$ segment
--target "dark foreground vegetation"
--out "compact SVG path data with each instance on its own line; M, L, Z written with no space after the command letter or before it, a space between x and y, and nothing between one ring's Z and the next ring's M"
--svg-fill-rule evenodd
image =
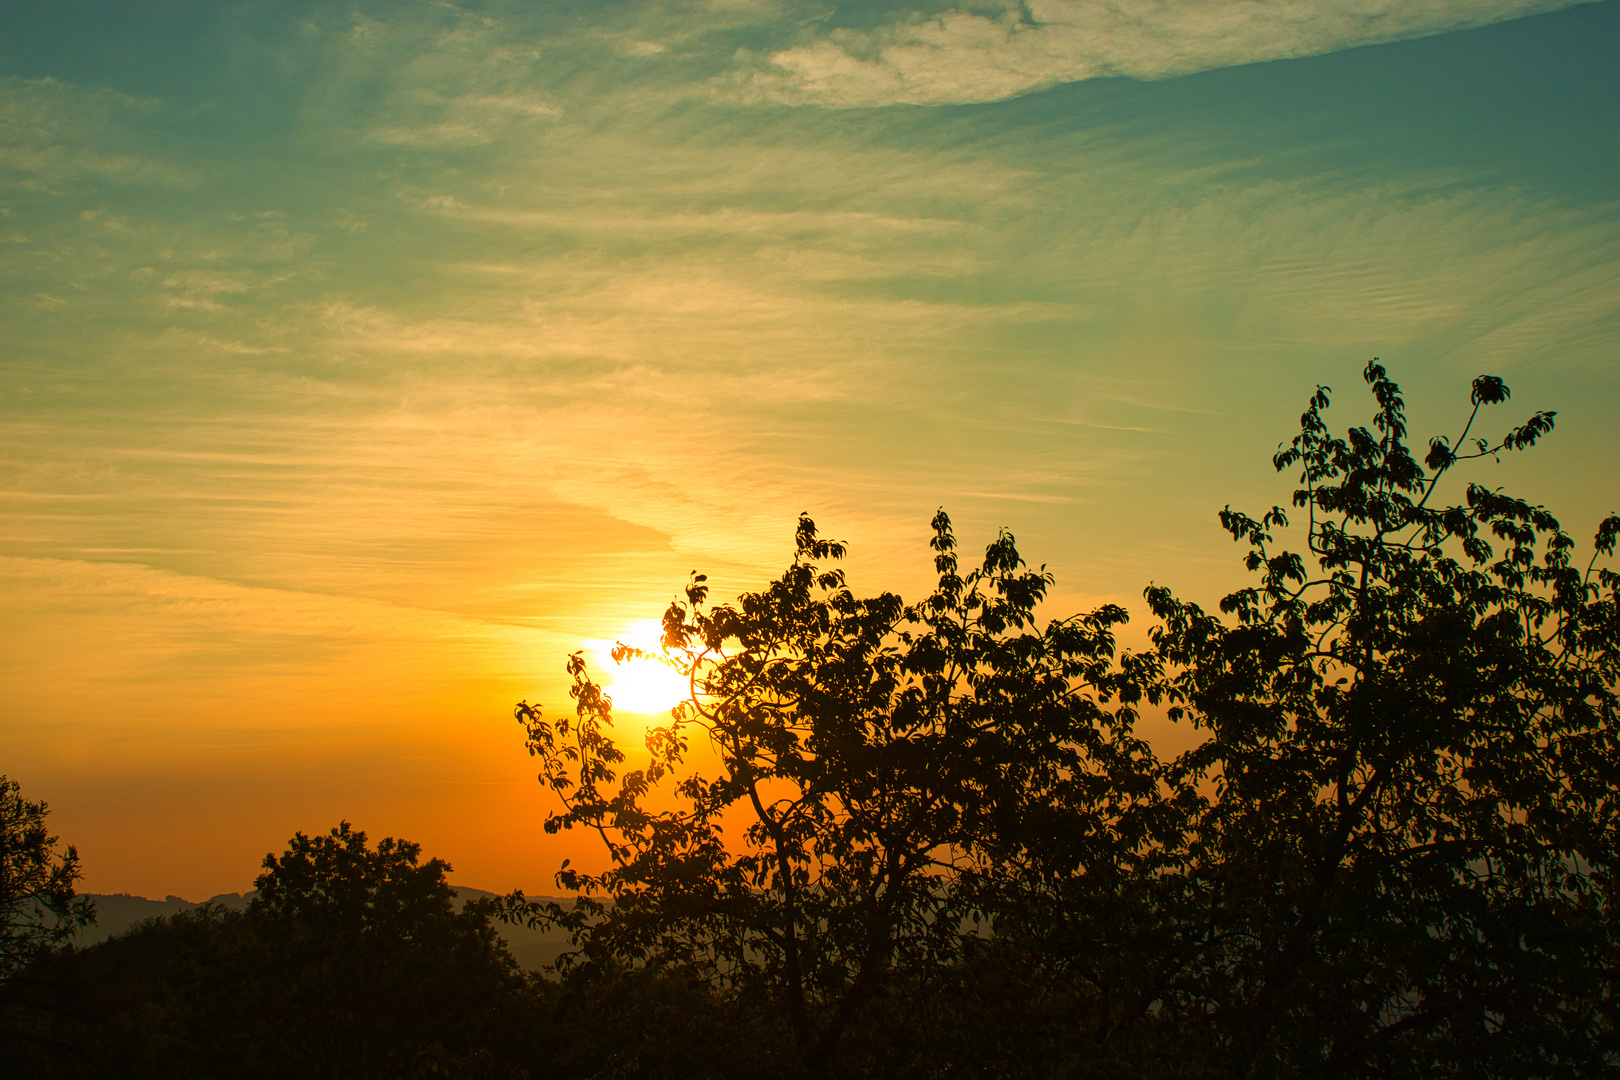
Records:
M1544 508L1451 476L1470 461L1527 449L1553 428L1545 413L1493 440L1477 437L1481 411L1508 398L1499 379L1478 378L1462 433L1409 450L1400 391L1375 362L1365 373L1377 407L1371 426L1331 436L1319 390L1274 465L1299 477L1291 509L1221 513L1254 578L1210 613L1156 585L1145 594L1156 623L1142 654L1116 647L1119 607L1037 622L1051 577L1026 565L1005 533L967 568L944 513L934 519L935 590L920 602L852 595L835 565L845 552L801 518L792 566L763 590L714 606L699 575L665 614L662 659L689 675L692 697L647 738L648 765L625 771L608 700L576 655L573 713L553 720L525 702L517 712L561 809L545 827L594 832L612 859L604 874L559 873L570 905L512 896L455 907L441 864L392 839L373 846L346 825L269 859L247 911L205 910L154 922L85 950L60 949L60 927L83 916L59 887L19 903L8 822L0 1045L7 1076L322 1077L1585 1077L1620 1073L1617 1030L1620 614L1612 559L1620 518L1608 517L1583 553ZM498 921L567 928L577 945L546 978L520 972L493 929ZM1201 732L1195 749L1163 759L1136 732L1145 711ZM40 828L30 851L49 870L51 845ZM704 776L690 763L693 742L707 747Z

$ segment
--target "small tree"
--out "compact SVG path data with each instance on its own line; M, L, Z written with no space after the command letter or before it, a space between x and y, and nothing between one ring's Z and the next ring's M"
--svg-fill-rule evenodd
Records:
M344 822L322 837L296 833L284 854L266 856L253 901L195 973L216 992L198 995L200 1024L227 1050L247 1055L230 1070L244 1075L311 1076L390 1076L475 1069L487 1045L501 1037L505 1011L523 985L515 961L490 926L487 911L475 902L457 912L446 874L451 866L437 858L421 861L420 845L388 837L370 846L366 834ZM214 1033L233 1027L239 1033L221 1041Z
M914 606L889 593L859 600L846 588L842 571L823 565L844 555L843 545L821 539L809 518L800 517L794 563L766 589L711 608L701 574L664 616L662 658L689 676L692 696L646 738L652 763L614 783L623 755L610 736L612 706L576 654L570 663L577 714L552 723L526 702L516 707L545 782L566 804L546 829L590 828L603 838L614 865L599 876L563 870L558 883L588 895L572 912L528 910L574 926L586 961L676 966L741 1002L774 1003L808 1070L828 1070L852 1025L902 973L938 969L961 956L966 926L989 909L987 839L1025 829L1034 792L1111 807L1112 817L1158 800L1153 755L1131 732L1139 686L1115 664L1113 629L1127 617L1118 606L1037 626L1034 614L1052 578L1025 565L1007 533L988 546L981 566L961 576L951 524L943 511L934 520L936 591ZM718 775L679 778L674 809L648 809L648 792L682 768L692 734L708 740L718 761ZM1132 842L1103 832L1098 858L1127 862ZM722 827L739 812L747 826L728 843ZM620 645L616 659L643 654Z
M76 848L70 844L60 853L57 848L58 838L49 834L45 821L49 811L46 803L23 800L19 783L0 774L0 981L10 977L45 951L67 943L79 929L96 921L93 902L76 896L75 885L81 876Z
M1190 864L1182 879L1200 912L1191 952L1160 1001L1240 1075L1572 1075L1615 1063L1617 841L1620 837L1619 575L1599 562L1613 553L1620 517L1601 522L1590 560L1575 561L1574 544L1547 509L1472 483L1460 504L1441 501L1442 484L1461 463L1529 448L1553 428L1553 413L1539 413L1495 442L1472 437L1481 410L1509 397L1499 378L1475 379L1469 417L1457 439L1433 438L1421 463L1408 447L1402 394L1376 361L1364 373L1378 407L1372 425L1336 439L1326 428L1327 388L1317 388L1293 441L1275 456L1277 470L1298 470L1303 554L1282 547L1290 513L1276 506L1257 520L1227 508L1221 517L1259 580L1222 601L1224 620L1155 587L1147 597L1164 625L1154 633L1178 717L1207 731L1210 739L1177 763L1181 781L1200 781L1207 796L1189 824Z
M147 921L90 947L52 956L32 969L38 1004L0 1014L0 1072L6 1077L161 1077L172 1080L231 1077L237 1080L318 1080L442 1076L497 1080L527 1076L521 1065L533 1056L522 1026L538 1001L475 900L457 912L442 860L421 860L418 845L389 838L373 845L345 822L325 836L295 835L284 853L268 856L246 912L210 905Z

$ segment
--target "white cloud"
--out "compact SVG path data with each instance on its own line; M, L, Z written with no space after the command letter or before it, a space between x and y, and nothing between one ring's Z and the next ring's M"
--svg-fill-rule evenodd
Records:
M152 111L157 105L103 89L85 89L48 78L32 80L0 76L0 185L16 185L25 189L54 190L89 178L127 184L188 187L194 179L185 171L141 153L106 145L120 140L118 124L127 118Z
M447 100L450 105L468 109L486 110L499 113L509 113L528 116L559 116L562 110L552 102L533 94L517 93L497 94L469 94Z
M491 135L473 124L442 123L418 127L394 127L380 128L367 133L368 140L391 145L418 147L460 147L484 144L491 141Z
M439 122L377 127L367 133L367 140L392 145L422 148L461 147L488 144L518 121L561 116L562 109L543 97L527 92L469 93L449 97L433 92L402 92L397 96L410 107L396 110L453 118Z
M1322 54L1346 48L1454 31L1563 8L1592 0L1028 0L993 16L956 10L896 23L866 33L839 29L818 40L771 54L768 69L729 76L728 91L746 98L841 107L982 102L1008 98L1061 83L1107 76L1159 79L1245 63Z

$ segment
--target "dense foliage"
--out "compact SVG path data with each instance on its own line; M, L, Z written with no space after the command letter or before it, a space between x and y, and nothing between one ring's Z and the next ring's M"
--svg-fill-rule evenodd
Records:
M606 871L557 875L577 902L453 902L443 865L404 841L368 842L346 824L270 858L246 913L210 910L149 924L96 947L34 958L0 1016L8 1063L17 1075L635 1077L1570 1077L1620 1074L1616 1018L1620 611L1612 559L1620 518L1606 518L1586 556L1545 508L1452 476L1473 462L1527 449L1553 429L1544 413L1492 441L1474 435L1483 410L1508 398L1499 379L1478 378L1461 433L1411 449L1400 391L1375 361L1364 374L1377 406L1371 425L1332 436L1320 387L1274 466L1298 477L1291 507L1221 515L1254 579L1210 612L1156 585L1145 594L1155 620L1145 652L1117 648L1122 608L1042 619L1051 576L1026 564L1005 532L965 569L947 516L933 520L934 590L920 601L854 595L836 564L846 552L801 517L793 561L782 577L730 604L712 604L700 574L665 614L661 649L615 653L670 663L688 677L691 697L646 737L646 765L632 770L614 738L612 703L576 654L572 714L552 719L525 702L516 710L559 808L545 828L594 832L611 856ZM496 933L495 918L566 928L576 948L544 976L520 973ZM1194 727L1201 739L1187 753L1163 758L1137 732L1144 718Z
M1211 738L1175 766L1209 792L1189 823L1188 877L1207 926L1186 979L1163 1004L1177 1016L1208 1023L1217 1056L1243 1074L1354 1071L1388 1075L1574 1075L1613 1055L1612 999L1620 744L1616 744L1617 576L1596 562L1613 551L1620 518L1603 521L1588 561L1575 563L1573 542L1546 509L1471 483L1460 505L1435 505L1439 485L1460 461L1528 447L1552 428L1552 414L1539 414L1497 442L1468 441L1480 408L1508 397L1498 379L1475 380L1472 413L1457 440L1433 439L1422 464L1409 451L1399 390L1376 363L1365 374L1379 407L1372 427L1331 438L1322 417L1328 395L1319 389L1276 468L1299 470L1298 507L1307 555L1286 550L1276 537L1290 517L1281 507L1256 520L1228 509L1221 515L1259 581L1222 601L1223 621L1158 589L1148 590L1175 717L1209 731Z
M499 1026L520 1003L525 981L484 915L472 904L458 912L440 860L421 861L418 845L386 838L373 847L345 822L325 836L296 835L283 856L268 856L246 912L211 907L153 922L98 946L39 966L29 1016L34 1047L44 1046L48 1075L70 1075L66 1063L91 1076L111 1066L121 1075L272 1077L390 1077L420 1074L507 1075L488 1048L505 1037Z
M604 794L617 753L605 741L611 705L575 661L577 716L553 726L524 705L531 743L568 807L547 828L592 827L607 836L616 864L599 877L564 872L564 886L612 896L612 915L591 902L561 916L581 929L586 958L673 966L718 992L776 1005L808 1068L825 1069L845 1033L897 970L930 970L958 962L968 941L962 928L985 911L981 854L986 839L1015 824L1033 794L1074 796L1091 773L1108 775L1085 799L1154 801L1150 753L1129 734L1133 709L1098 704L1139 693L1114 665L1112 627L1126 618L1117 607L1035 628L1034 611L1051 579L1023 565L1008 535L991 545L980 568L961 576L949 520L935 519L937 590L915 607L890 594L857 600L838 571L816 565L843 553L801 518L795 562L782 578L733 606L708 607L701 578L664 616L664 658L685 671L698 691L648 743L653 762ZM694 728L710 741L720 761L720 775L682 778L676 809L647 810L642 796L681 765ZM729 844L724 829L739 808L748 826Z
M575 656L575 715L552 722L526 703L517 707L545 781L565 804L546 827L598 830L614 862L604 874L559 876L588 897L572 910L512 904L508 916L557 921L575 930L579 963L667 967L776 1021L792 1038L809 1073L897 1070L890 1049L953 996L999 980L999 1001L956 1016L1001 1017L983 1039L952 1031L947 1008L931 1046L905 1058L926 1068L1143 1075L1578 1075L1615 1062L1616 691L1620 636L1612 556L1620 519L1604 520L1586 562L1547 509L1472 483L1450 504L1441 486L1466 461L1527 449L1554 427L1543 412L1493 442L1473 435L1481 409L1508 399L1500 379L1478 378L1461 434L1433 439L1420 462L1408 446L1402 394L1376 361L1364 373L1377 407L1372 425L1332 437L1320 387L1274 466L1298 473L1293 512L1221 513L1257 582L1227 597L1214 615L1155 586L1146 595L1158 623L1146 654L1117 653L1112 632L1126 617L1114 606L1040 625L1035 614L1051 578L1026 566L1005 533L963 577L948 518L935 517L936 591L912 606L889 594L857 599L829 563L844 553L801 518L794 565L764 590L711 609L701 576L665 615L662 657L690 677L692 698L646 740L651 764L619 777L610 703ZM1207 735L1193 751L1162 761L1134 732L1143 705ZM716 775L681 774L694 733L708 741ZM1014 1052L993 1035L1008 1025L1024 1032Z
M80 877L77 850L71 845L58 852L58 838L51 835L45 822L50 810L44 802L23 799L19 782L0 774L0 981L6 980L41 954L71 939L77 929L94 921L94 905L76 896L74 887Z

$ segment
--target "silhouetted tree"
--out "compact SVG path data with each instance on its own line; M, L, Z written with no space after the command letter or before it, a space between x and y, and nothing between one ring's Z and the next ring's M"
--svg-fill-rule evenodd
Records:
M6 980L45 951L67 943L79 929L95 922L94 903L76 896L75 885L81 876L77 851L71 844L59 852L57 837L50 835L45 820L49 813L47 803L24 800L19 782L0 774L0 980Z
M254 989L236 1018L281 1074L320 1077L399 1076L433 1061L442 1072L477 1066L480 1048L499 1030L501 1002L523 984L515 963L476 903L458 913L442 859L420 860L420 845L390 838L368 846L366 835L344 822L324 836L295 835L282 856L266 856L231 963L216 965L208 976L250 977Z
M1160 623L1148 654L1115 653L1120 608L1036 624L1051 577L1026 567L1006 533L961 577L948 518L935 518L936 591L915 606L889 594L858 600L828 563L844 553L801 518L794 565L763 590L711 608L701 574L665 615L661 658L689 676L692 696L646 738L650 764L619 776L625 757L611 736L612 704L574 655L574 716L551 722L526 702L516 708L545 782L565 803L545 827L595 829L613 860L604 874L559 873L560 884L587 894L572 910L509 899L505 917L553 920L573 929L583 969L651 968L681 973L764 1026L781 1025L813 1073L843 1065L888 1075L1575 1075L1615 1066L1615 867L1620 759L1615 723L1620 630L1612 556L1620 519L1606 519L1586 565L1546 509L1473 484L1462 503L1441 505L1442 482L1461 461L1529 448L1553 426L1544 412L1495 442L1472 439L1480 409L1508 398L1500 379L1480 377L1461 436L1433 439L1421 464L1408 449L1401 392L1375 361L1364 373L1379 407L1372 426L1331 437L1321 387L1275 467L1300 469L1301 555L1286 550L1288 511L1221 515L1259 580L1210 614L1156 586L1146 596ZM1208 733L1198 748L1164 763L1132 731L1142 701ZM708 741L719 763L716 776L681 775L693 735ZM675 805L654 809L648 793L669 780Z
M1277 470L1298 470L1297 527L1280 506L1255 519L1228 509L1221 516L1259 580L1221 602L1222 619L1155 587L1146 594L1163 627L1154 632L1176 718L1207 731L1210 739L1175 763L1175 781L1199 783L1179 912L1190 934L1155 1009L1205 1036L1215 1055L1236 1075L1588 1076L1616 1065L1616 845L1620 830L1620 731L1616 730L1620 643L1619 575L1598 562L1613 553L1620 517L1601 522L1590 559L1575 560L1575 545L1547 509L1472 483L1457 504L1444 501L1442 484L1462 462L1528 448L1553 428L1553 413L1540 413L1495 442L1472 437L1480 409L1509 397L1500 379L1475 379L1470 416L1457 439L1433 438L1421 463L1410 451L1400 390L1376 361L1364 373L1378 406L1372 425L1336 439L1326 428L1327 388L1317 389L1294 440L1275 455ZM1296 532L1304 552L1285 547Z
M268 856L246 912L207 907L143 924L128 933L35 966L32 973L57 1006L34 1019L28 1046L14 1057L17 1075L62 1078L78 1076L287 1078L514 1077L525 1075L526 1041L540 1009L529 985L476 900L457 911L443 860L420 858L420 848L409 841L385 839L373 846L345 822L324 836L294 835L286 853Z
M19 783L0 774L0 1063L15 1061L31 1051L45 1033L58 1024L64 1005L49 985L32 976L31 969L58 953L79 929L96 921L93 902L76 895L75 886L80 877L77 850L71 845L59 851L57 837L50 835L45 820L49 813L47 804L23 799Z
M545 780L567 805L547 830L587 827L603 836L615 865L601 875L561 873L562 886L611 899L548 914L576 928L585 960L674 966L743 1003L773 1008L811 1071L825 1071L855 1020L873 1011L900 971L939 968L961 957L967 923L987 913L983 853L988 837L1024 828L1031 802L1052 796L1132 820L1133 837L1107 841L1108 857L1129 868L1149 843L1148 817L1161 798L1152 753L1130 733L1141 691L1133 667L1115 663L1113 629L1126 618L1118 606L1038 626L1034 614L1052 578L1025 565L1007 533L990 545L979 568L961 576L950 521L942 511L933 521L937 589L918 605L891 594L856 599L839 570L821 566L845 553L801 517L794 563L780 579L731 605L709 607L702 575L664 615L662 659L687 673L693 696L646 739L652 762L612 787L623 755L610 738L611 706L577 654L570 664L577 715L551 724L531 705L517 707ZM681 767L692 733L708 741L719 762L718 775L679 778L677 809L648 809L647 791ZM746 815L747 829L725 836L725 823L736 811Z

